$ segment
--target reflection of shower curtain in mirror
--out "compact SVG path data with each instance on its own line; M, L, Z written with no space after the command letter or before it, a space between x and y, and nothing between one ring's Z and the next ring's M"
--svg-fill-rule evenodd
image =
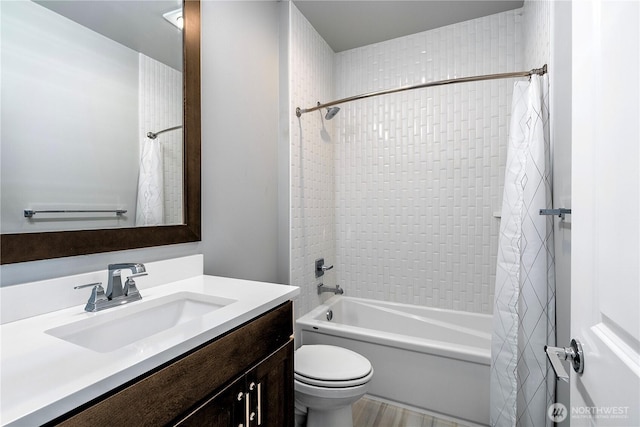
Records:
M164 222L164 202L163 179L163 168L162 145L158 140L146 139L142 144L138 185L136 216L136 226L141 226L162 225Z

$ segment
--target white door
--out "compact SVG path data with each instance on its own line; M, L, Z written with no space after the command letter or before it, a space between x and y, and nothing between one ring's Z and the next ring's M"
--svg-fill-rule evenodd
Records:
M626 1L573 1L573 14L572 189L572 259L571 336L583 343L585 367L582 375L570 372L571 408L567 408L572 426L591 425L640 426L640 174L638 170L640 165L640 2L636 0ZM557 346L569 346L568 342Z

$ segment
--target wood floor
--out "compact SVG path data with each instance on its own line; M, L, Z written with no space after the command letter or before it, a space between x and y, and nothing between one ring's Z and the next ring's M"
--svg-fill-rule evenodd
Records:
M353 412L354 427L457 427L461 425L454 422L415 412L389 404L366 398L362 398L354 404L352 408Z

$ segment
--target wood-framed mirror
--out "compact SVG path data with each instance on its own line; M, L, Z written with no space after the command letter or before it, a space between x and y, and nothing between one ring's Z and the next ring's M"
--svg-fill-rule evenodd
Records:
M183 114L183 223L179 225L171 225L85 230L20 233L7 233L0 235L0 264L6 264L99 253L199 241L201 237L201 130L200 107L200 0L183 0L183 6Z

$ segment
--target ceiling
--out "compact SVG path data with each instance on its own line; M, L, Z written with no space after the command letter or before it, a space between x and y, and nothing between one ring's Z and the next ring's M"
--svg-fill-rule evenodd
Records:
M476 0L361 0L293 0L294 4L335 52L339 52L452 24L523 7L523 0L497 0L492 1Z
M292 0L296 6L335 52L347 50L497 13L522 7L524 0ZM34 0L39 4L132 49L143 53L178 70L182 69L182 33L163 19L162 14L180 7L182 0L111 0L107 1L93 0Z
M164 13L180 8L182 4L182 0L111 0L107 1L89 0L33 0L37 3L71 20L136 51L141 52L177 70L182 70L182 32L162 18Z

